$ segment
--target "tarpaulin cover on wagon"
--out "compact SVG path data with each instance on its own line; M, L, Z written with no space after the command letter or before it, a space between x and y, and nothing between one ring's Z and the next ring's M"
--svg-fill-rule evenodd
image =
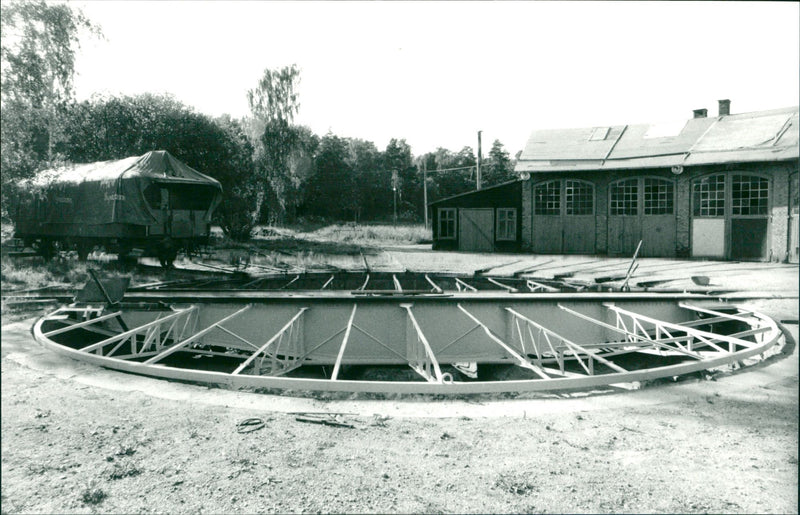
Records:
M66 166L40 172L34 177L21 183L23 189L28 190L38 197L36 218L42 223L70 223L101 224L116 223L146 225L155 222L155 213L162 202L160 189L176 185L197 185L183 201L197 206L187 208L205 211L206 222L210 222L210 215L221 200L222 187L218 181L188 166L166 151L160 150L124 159Z

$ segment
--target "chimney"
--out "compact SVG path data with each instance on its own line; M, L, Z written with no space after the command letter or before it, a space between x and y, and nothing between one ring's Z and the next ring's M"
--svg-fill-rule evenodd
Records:
M718 112L719 110L719 117L720 116L730 115L730 105L731 101L727 99L723 99L718 101L719 107Z
M707 109L703 108L705 109L697 109L693 110L693 117L696 118L706 118L707 116Z

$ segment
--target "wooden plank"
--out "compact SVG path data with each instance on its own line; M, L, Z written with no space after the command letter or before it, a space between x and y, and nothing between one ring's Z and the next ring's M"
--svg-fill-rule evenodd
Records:
M518 289L502 283L488 276L487 280L492 283L513 293L519 291Z
M513 261L501 263L475 270L472 275L480 275L490 271L496 268L501 268L524 261L522 259L518 259Z

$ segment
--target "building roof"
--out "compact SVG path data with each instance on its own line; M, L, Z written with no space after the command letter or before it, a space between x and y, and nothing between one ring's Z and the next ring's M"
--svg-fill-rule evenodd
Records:
M631 169L763 161L780 161L798 158L798 106L773 110L713 117L694 118L674 123L647 124L577 129L539 130L532 133L516 165L515 172L546 172Z
M457 198L469 196L480 195L485 194L486 192L501 188L507 187L511 185L522 181L518 179L513 179L515 180L508 181L495 185L477 190L472 190L433 201L428 203L428 206L432 206L441 203L445 202L450 201Z

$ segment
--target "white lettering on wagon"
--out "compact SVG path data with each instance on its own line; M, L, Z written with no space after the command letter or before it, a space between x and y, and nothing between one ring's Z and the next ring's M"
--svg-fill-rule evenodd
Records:
M105 200L108 201L114 201L118 200L123 201L125 200L125 195L119 194L106 194L105 196Z

